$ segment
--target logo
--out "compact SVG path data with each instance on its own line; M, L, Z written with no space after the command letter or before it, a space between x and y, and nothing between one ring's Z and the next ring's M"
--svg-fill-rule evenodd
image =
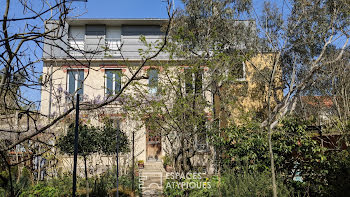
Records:
M163 187L163 176L162 172L142 172L140 175L140 181L139 188L142 189L162 189Z

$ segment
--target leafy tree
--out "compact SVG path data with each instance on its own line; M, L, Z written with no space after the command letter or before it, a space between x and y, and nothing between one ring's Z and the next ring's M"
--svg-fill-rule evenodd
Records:
M100 137L97 128L96 128L92 126L83 125L79 125L78 136L78 155L82 156L84 161L85 176L86 182L86 191L88 195L89 191L88 180L87 163L87 157L90 155L99 151L100 139ZM57 143L57 147L63 152L67 154L73 155L74 153L75 128L74 123L70 124L68 128L67 135L61 137Z
M248 52L254 38L254 32L252 34L253 22L243 23L236 23L235 20L242 14L246 13L250 5L250 1L214 1L210 0L202 1L183 1L185 8L179 11L170 33L171 37L165 51L171 55L169 63L161 62L154 63L162 67L159 71L158 91L156 95L147 94L147 88L142 83L136 84L135 95L131 95L127 98L124 106L134 120L146 120L146 127L157 135L162 135L169 144L165 149L174 163L176 171L183 172L194 170L190 159L201 151L196 144L196 138L201 138L202 143L205 144L208 130L212 129L209 114L214 114L212 110L212 104L208 99L210 94L216 94L225 80L237 80L235 73L245 58L234 45L242 44ZM236 40L227 40L228 37L237 38ZM205 151L211 153L208 147ZM225 101L230 102L227 96ZM245 36L248 34L253 36Z
M346 155L350 155L348 150L341 150L333 151L323 147L320 141L316 136L314 132L307 130L307 125L311 124L297 117L287 117L273 133L272 138L274 144L273 149L275 162L276 172L283 177L285 183L297 193L305 195L318 196L320 195L331 196L335 193L341 194L348 191L348 187L349 159ZM261 173L270 170L270 161L268 151L268 140L264 130L263 130L256 124L244 125L223 129L221 133L222 137L215 136L215 144L220 153L220 158L222 169L231 168L236 174L247 170L253 173ZM293 180L298 175L302 177L303 182Z
M78 136L78 155L82 156L84 161L85 175L86 182L88 183L87 161L88 156L98 152L106 154L111 155L116 152L116 144L117 146L116 137L116 131L112 124L106 124L101 130L100 128L83 124L79 126ZM70 124L66 135L61 137L57 142L57 146L62 152L70 155L74 154L74 132L75 127L74 124ZM129 150L127 137L123 131L119 131L119 147L121 152L128 152ZM88 184L87 185L87 193L88 191Z
M119 129L118 134L119 132L119 142L118 147L119 145L119 151L122 153L126 153L130 151L128 138L124 132L118 128L114 127L112 123L108 122L104 127L99 130L100 140L100 146L99 151L105 154L110 155L115 154L116 150L117 143L116 136L116 129Z

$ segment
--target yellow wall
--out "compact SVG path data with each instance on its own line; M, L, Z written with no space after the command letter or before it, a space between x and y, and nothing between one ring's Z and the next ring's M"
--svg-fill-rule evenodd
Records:
M257 55L245 62L246 80L242 81L232 81L225 84L220 90L220 96L216 95L214 96L216 113L220 120L220 127L225 127L231 124L240 124L244 123L244 120L250 120L255 117L259 117L266 118L267 108L268 81L271 76L271 74L273 67L273 62L275 55L273 52L268 54L261 54ZM271 103L274 104L276 100L275 98L282 99L283 95L283 92L281 88L282 82L282 73L280 67L277 68L275 76L275 90L271 94ZM277 91L276 87L281 87Z

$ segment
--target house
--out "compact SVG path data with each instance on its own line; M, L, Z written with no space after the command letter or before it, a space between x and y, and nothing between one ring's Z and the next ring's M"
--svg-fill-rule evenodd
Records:
M298 103L297 108L297 113L302 114L306 120L307 119L313 118L317 121L317 125L324 125L324 126L328 124L333 120L331 119L337 116L337 114L336 107L331 97L329 96L301 96Z
M161 26L168 20L160 19L69 19L64 26L61 28L62 32L51 32L58 35L56 40L45 39L43 49L43 80L50 81L47 86L42 86L41 99L41 112L51 117L61 113L71 105L75 94L80 94L83 98L82 102L87 101L95 103L101 102L121 90L121 89L132 75L133 67L143 61L140 55L140 49L147 49L140 40L140 36L143 35L147 41L154 42L157 40L162 40L164 34L161 30ZM135 155L137 159L146 161L150 158L160 161L162 153L161 146L153 146L160 143L159 138L155 137L146 142L146 127L128 120L120 106L114 103L106 107L101 111L81 111L81 119L84 121L91 121L93 125L99 126L103 125L103 120L106 116L114 121L120 121L120 129L128 133L131 139L130 132L137 132L135 140ZM110 166L112 162L112 158L105 157L104 159L92 159L95 164L99 166ZM156 70L146 66L141 72L145 74L149 72L151 76L149 81L154 81L158 74ZM66 128L64 121L54 128L58 134L63 134ZM58 21L46 21L46 28L51 29L57 26ZM167 60L167 56L161 53L153 60L162 61ZM62 166L71 166L72 160L68 158L62 160ZM126 90L124 94L131 94L132 90ZM151 92L157 91L153 88ZM93 116L98 118L91 118Z
M61 114L71 106L77 93L82 96L82 105L91 104L98 104L109 99L116 94L125 86L136 71L139 64L143 62L146 55L150 56L155 53L156 49L148 47L161 43L164 34L161 28L169 20L161 19L69 19L59 32L51 32L58 35L56 40L45 39L43 49L43 79L49 82L47 86L42 86L41 99L41 113L46 114L51 117ZM100 126L104 124L104 117L119 123L120 129L124 131L130 139L134 139L136 160L142 160L152 165L160 161L169 147L169 143L161 136L147 126L146 118L142 118L136 121L129 116L129 112L123 108L123 100L128 97L121 97L102 108L81 112L80 118L84 121L94 125ZM243 103L242 109L246 111L264 108L264 99L260 100L260 91L266 87L257 87L257 83L253 81L255 74L253 66L265 71L271 64L271 55L257 56L250 62L242 62L237 82L243 85L242 90L249 93L237 97L237 103ZM190 73L185 65L181 63L171 69L181 72L188 76L183 84L185 93L194 92L200 92L211 107L203 109L209 117L215 109L224 123L227 119L220 110L226 107L219 104L218 99L211 91L202 91L194 88L198 83L201 87L206 83L204 75L208 75L208 69L203 66L198 73ZM169 54L162 52L141 68L138 83L145 85L144 93L153 100L160 90L158 84L166 77L162 72L162 64L169 62ZM105 166L110 166L114 162L112 157L101 156L90 159L97 166L94 170L97 174L105 170ZM207 151L209 147L205 137L195 136L195 148L208 159ZM54 131L59 135L65 132L70 115L65 120L55 126ZM134 84L129 86L122 95L137 95ZM63 156L61 164L67 167L72 166L72 158ZM46 21L46 28L51 29L58 25L57 21ZM131 155L122 155L122 161L126 164L131 164ZM198 157L193 163L200 162L204 158ZM231 108L227 107L227 111L238 110L238 108ZM145 45L145 41L155 44L153 45ZM169 97L169 103L175 100ZM182 60L174 58L175 62Z

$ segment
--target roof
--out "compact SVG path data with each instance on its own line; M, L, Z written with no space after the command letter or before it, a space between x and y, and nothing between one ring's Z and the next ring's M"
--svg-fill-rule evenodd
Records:
M70 25L77 25L94 24L98 24L113 25L117 26L124 25L161 25L167 22L168 20L169 19L161 18L68 18L66 22Z
M314 107L323 107L330 108L334 105L332 100L330 96L302 96L302 98L301 98L303 102Z

